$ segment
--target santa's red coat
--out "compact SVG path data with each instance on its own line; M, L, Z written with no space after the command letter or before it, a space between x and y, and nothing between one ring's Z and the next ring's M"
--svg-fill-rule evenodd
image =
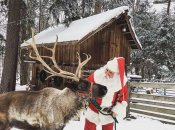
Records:
M115 73L113 78L111 79L107 79L105 75L106 66L103 67L97 70L87 78L91 82L101 84L107 87L107 94L102 98L97 98L96 101L99 105L103 108L109 107L113 105L117 95L117 101L116 105L113 106L112 111L116 113L117 113L117 118L120 119L125 117L126 115L126 111L128 95L127 86L126 84L127 80L126 76L124 75L122 80L123 82L122 84L121 81L121 75ZM114 121L112 117L104 115L98 112L97 108L91 103L90 103L88 108L87 109L85 117L91 122L96 124L97 126L100 122L101 125L105 125L106 124L111 123ZM117 94L118 93L120 94Z

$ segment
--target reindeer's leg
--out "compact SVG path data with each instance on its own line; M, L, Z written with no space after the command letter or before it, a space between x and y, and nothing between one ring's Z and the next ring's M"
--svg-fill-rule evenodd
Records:
M1 122L0 123L0 130L10 130L11 127L8 127L10 126Z
M4 123L0 122L0 130L4 130L5 128L5 127Z
M8 130L9 128L9 126L6 114L0 112L0 130Z
M55 129L58 130L63 130L65 126L66 125L62 125L62 127L61 125L59 129Z

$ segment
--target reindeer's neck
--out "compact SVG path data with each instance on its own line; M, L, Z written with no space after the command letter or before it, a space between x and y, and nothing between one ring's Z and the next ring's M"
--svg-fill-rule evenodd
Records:
M63 90L62 95L61 97L66 100L63 101L63 106L62 104L63 108L61 109L64 109L65 118L64 121L65 123L77 114L82 107L83 106L82 102L79 101L77 95L74 93L76 92L74 92L68 88L67 88Z
M18 102L18 104L15 104L15 102L12 102L11 107L9 107L9 119L12 123L12 121L16 121L20 122L24 124L24 120L25 120L27 124L33 126L37 124L43 127L48 127L53 124L55 128L59 128L59 125L63 123L64 124L68 122L81 108L83 104L79 101L77 96L74 92L67 88L61 91L53 88L46 88L41 91L42 92L36 93L32 93L27 96L33 95L33 96L30 97L31 100L32 97L36 100L35 101L32 105L31 102ZM25 98L29 99L29 97L26 96ZM19 107L22 106L24 107Z

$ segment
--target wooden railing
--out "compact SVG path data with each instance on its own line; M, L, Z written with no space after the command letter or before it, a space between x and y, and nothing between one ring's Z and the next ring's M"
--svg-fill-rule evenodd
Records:
M136 114L147 116L151 118L160 120L160 121L168 123L175 124L175 84L171 83L153 83L135 82L129 82L128 86L129 90L128 112L128 116L129 115L133 113L138 113ZM151 91L150 94L147 94L148 89L149 90ZM159 92L160 90L164 92L160 93Z

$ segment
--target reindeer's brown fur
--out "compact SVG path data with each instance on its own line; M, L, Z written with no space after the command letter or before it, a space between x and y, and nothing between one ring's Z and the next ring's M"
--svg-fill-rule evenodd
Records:
M0 97L0 130L4 130L5 127L9 125L13 126L22 127L26 129L46 129L50 130L53 129L58 129L65 125L71 117L73 117L82 106L81 100L79 102L78 98L75 93L70 90L69 88L65 88L65 89L61 91L57 89L51 88L46 88L38 92L10 92L5 94L1 94Z

